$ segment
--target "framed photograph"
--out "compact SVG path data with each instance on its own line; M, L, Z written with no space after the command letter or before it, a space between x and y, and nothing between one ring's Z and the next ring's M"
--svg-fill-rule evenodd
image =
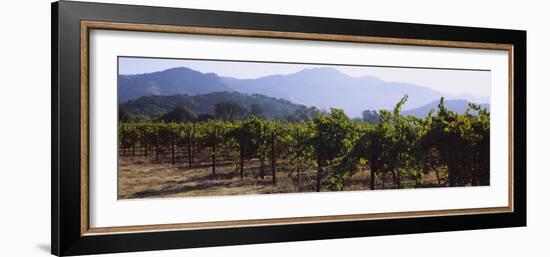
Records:
M52 254L73 255L401 234L526 226L526 31L230 12L61 1L52 5Z

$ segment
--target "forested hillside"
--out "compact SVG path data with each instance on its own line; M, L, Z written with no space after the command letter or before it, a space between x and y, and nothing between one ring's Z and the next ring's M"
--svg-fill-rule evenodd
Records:
M218 106L218 112L228 110L223 107L233 107L236 116L244 118L251 112L260 117L268 119L281 119L290 120L295 119L302 120L304 115L309 117L320 111L315 108L305 106L292 103L289 101L257 94L248 95L235 92L215 92L211 93L198 95L185 95L181 94L166 96L155 95L143 97L121 104L120 108L137 118L156 119L169 112L177 106L188 108L195 116L205 115L216 116L216 106Z

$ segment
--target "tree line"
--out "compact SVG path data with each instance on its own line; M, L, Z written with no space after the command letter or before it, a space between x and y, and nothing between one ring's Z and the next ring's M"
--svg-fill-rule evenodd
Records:
M286 160L289 176L295 176L298 182L305 171L316 170L316 190L326 189L335 191L344 189L351 176L366 169L370 170L370 189L376 189L375 178L391 176L394 188L404 188L403 180L413 181L413 187L422 187L424 174L435 171L439 186L489 185L489 112L472 103L464 114L458 114L446 109L442 98L438 107L423 118L401 115L401 110L407 99L405 95L393 110L365 111L362 120L350 119L343 110L333 108L328 112L309 112L295 121L263 119L258 108L243 109L238 106L224 103L216 106L215 118L201 119L179 106L156 121L120 121L119 126L119 150L122 155L146 156L160 160L168 160L173 164L184 163L190 168L197 167L197 156L206 154L212 174L216 175L217 162L223 157L231 161L240 177L244 180L246 163L252 159L259 160L260 166L257 175L263 179L270 176L272 183L276 186L279 161Z
M228 100L224 101L222 100L213 105L214 109L209 112L197 113L184 105L176 104L167 111L161 112L164 108L157 109L157 101L148 102L138 105L134 105L132 109L138 113L136 114L131 112L126 109L125 104L119 104L119 112L118 116L120 122L131 122L133 123L142 121L161 122L169 123L170 122L200 122L214 119L228 121L241 120L245 120L250 116L254 116L265 119L274 119L293 123L310 120L321 114L327 114L327 112L320 110L315 107L307 107L303 105L293 105L293 107L278 105L273 105L274 110L263 110L261 102L251 103L248 108L244 106L238 101ZM144 111L147 109L157 110L155 111ZM152 113L147 116L142 113ZM376 111L368 111L371 112L376 115Z

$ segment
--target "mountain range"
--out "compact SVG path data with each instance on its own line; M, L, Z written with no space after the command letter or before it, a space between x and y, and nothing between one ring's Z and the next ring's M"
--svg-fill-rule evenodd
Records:
M142 96L155 95L163 95L188 94L192 95L209 93L219 91L233 91L219 76L214 73L203 73L187 68L182 67L169 69L162 71L150 73L131 75L118 75L118 99L119 103L138 98Z
M332 107L344 109L350 117L360 117L363 110L391 109L406 93L409 97L403 110L411 110L420 108L438 101L442 97L461 100L465 110L468 101L477 103L481 99L468 95L450 95L439 92L430 88L410 83L390 82L371 76L353 77L341 72L337 69L329 67L306 69L292 74L282 75L273 75L252 79L242 79L220 76L214 73L204 73L184 67L179 67L151 73L118 76L118 102L123 103L143 96L158 95L174 95L179 94L191 96L224 91L252 95L259 94L273 98L284 99L297 105L314 106L322 110L327 110Z

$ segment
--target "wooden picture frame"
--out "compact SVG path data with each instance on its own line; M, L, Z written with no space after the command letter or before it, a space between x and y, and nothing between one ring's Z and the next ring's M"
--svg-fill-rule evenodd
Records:
M72 255L230 245L385 235L524 226L526 222L526 31L382 22L229 12L60 1L52 4L52 255ZM495 49L508 51L509 81L508 115L509 133L508 206L500 207L339 215L183 223L151 225L100 227L90 227L89 196L89 79L89 36L91 30L131 31L264 38L309 40L314 41L346 42L476 49Z

